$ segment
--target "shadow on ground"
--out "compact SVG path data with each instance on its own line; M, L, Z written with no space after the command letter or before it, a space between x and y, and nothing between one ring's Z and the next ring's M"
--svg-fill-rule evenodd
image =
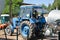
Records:
M47 38L44 36L43 37L41 36L37 37L33 37L29 40L36 40L41 39L42 40Z
M0 38L0 40L15 40L13 39L12 39Z

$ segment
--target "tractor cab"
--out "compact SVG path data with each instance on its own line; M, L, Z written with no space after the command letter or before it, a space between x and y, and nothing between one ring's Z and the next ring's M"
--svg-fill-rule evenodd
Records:
M42 12L42 7L41 6L31 5L24 5L20 7L20 17L24 18L28 18L26 19L31 18L34 16L34 14L33 16L35 9L38 13L39 16Z
M9 15L7 14L2 14L1 16L1 20L0 18L2 24L4 24L4 23L9 21Z

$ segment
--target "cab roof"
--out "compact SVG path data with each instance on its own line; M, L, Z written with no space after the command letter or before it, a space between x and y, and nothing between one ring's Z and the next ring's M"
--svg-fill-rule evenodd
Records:
M3 14L0 16L9 16L9 14Z
M20 8L31 7L43 8L41 6L37 5L23 5L21 6L20 7Z

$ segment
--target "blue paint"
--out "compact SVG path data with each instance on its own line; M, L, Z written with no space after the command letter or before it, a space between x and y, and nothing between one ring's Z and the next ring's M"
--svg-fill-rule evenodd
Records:
M30 20L30 23L35 23L36 21L36 19L32 18L28 20Z
M24 23L21 29L21 32L22 36L27 37L29 34L29 26L25 24Z
M17 17L13 17L15 18L12 18L13 28L16 28L17 23L15 22L18 21L19 21Z

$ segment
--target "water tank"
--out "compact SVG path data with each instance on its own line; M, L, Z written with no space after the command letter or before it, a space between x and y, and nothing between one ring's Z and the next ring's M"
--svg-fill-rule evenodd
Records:
M60 10L52 10L48 15L47 20L46 18L47 22L47 23L51 23L55 22L55 21L60 19Z

